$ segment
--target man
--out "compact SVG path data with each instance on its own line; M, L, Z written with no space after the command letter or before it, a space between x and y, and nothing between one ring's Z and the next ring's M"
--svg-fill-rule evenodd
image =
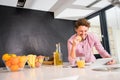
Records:
M83 56L85 57L85 61L86 63L93 62L96 60L96 59L92 51L93 47L97 48L96 49L103 58L109 58L111 57L108 52L104 49L101 43L97 37L92 33L88 32L88 31L90 27L90 23L85 19L79 19L75 24L75 31L76 33L69 38L68 42L67 46L68 44L68 59L71 64L75 64L76 57L80 57ZM115 60L112 60L107 63L108 64L114 64L115 62Z

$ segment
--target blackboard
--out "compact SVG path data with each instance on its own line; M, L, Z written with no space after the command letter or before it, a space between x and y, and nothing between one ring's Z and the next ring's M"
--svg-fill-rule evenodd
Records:
M31 53L39 55L43 55L48 56L52 55L55 50L55 44L59 42L61 43L61 48L63 55L64 62L65 61L67 61L67 54L68 56L67 49L67 41L70 36L75 33L74 32L73 28L74 26L74 21L70 20L56 19L54 19L54 13L52 12L39 11L35 10L19 8L12 7L6 6L0 6L0 66L3 66L3 63L1 58L4 53L14 53L18 55L26 55Z

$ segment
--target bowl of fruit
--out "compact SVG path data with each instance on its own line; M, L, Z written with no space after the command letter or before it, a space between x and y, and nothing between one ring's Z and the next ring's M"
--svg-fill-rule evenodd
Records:
M18 56L15 54L11 54L5 53L4 55L3 53L2 60L3 60L8 71L12 71L12 72L16 71L23 70L25 65L27 61L27 57L25 56Z
M28 61L27 59L27 62L30 68L36 68L37 66L37 68L41 66L43 62L44 58L44 56L40 55L39 56L31 54L30 53L27 57Z
M36 67L40 67L43 63L44 59L44 56L40 55L36 57L35 64Z

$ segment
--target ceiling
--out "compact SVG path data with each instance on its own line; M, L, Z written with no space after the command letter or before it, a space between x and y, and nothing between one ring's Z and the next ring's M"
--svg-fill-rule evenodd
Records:
M55 18L64 19L73 20L77 20L78 18L82 18L87 16L91 14L97 12L95 11L101 10L101 9L106 7L111 4L108 0L23 0L25 4L24 4L23 8L31 9L35 10L39 10L46 11L54 12L54 16ZM17 7L18 1L19 0L0 0L0 5L4 5L8 6Z

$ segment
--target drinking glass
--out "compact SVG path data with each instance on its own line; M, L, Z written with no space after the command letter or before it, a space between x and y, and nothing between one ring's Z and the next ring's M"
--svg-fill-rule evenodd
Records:
M85 66L85 57L77 57L76 63L77 63L78 68L84 68Z

